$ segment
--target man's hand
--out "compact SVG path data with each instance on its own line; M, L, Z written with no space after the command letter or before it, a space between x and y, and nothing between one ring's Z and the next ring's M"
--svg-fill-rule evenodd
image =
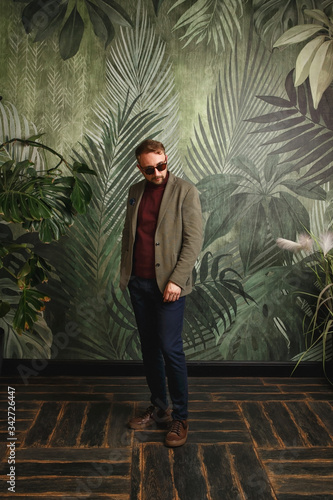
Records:
M166 285L163 296L163 301L166 302L173 302L178 300L180 296L181 292L181 287L170 281Z

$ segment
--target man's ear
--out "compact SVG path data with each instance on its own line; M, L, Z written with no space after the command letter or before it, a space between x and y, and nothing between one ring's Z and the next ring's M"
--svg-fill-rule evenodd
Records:
M167 163L168 157L165 153L165 160Z

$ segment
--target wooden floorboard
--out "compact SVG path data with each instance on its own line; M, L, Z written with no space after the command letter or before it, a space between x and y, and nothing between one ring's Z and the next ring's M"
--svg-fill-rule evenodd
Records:
M143 377L30 377L27 385L20 377L4 377L0 378L0 497L11 500L44 498L70 500L74 498L129 500L333 500L333 388L322 378L196 378L189 379L190 401L189 437L186 445L178 449L166 448L163 443L167 427L155 424L147 430L134 431L127 428L126 421L149 405L149 394ZM11 437L8 432L8 386L15 388L15 433ZM10 460L15 459L15 491L9 491L11 468Z

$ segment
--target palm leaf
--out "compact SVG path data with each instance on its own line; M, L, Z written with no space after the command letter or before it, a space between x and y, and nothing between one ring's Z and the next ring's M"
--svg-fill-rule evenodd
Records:
M10 139L14 137L21 138L28 138L34 135L38 135L36 126L28 121L24 116L20 116L14 104L0 102L0 144L2 144ZM37 149L29 146L22 147L22 145L17 143L7 144L4 151L0 151L0 164L7 160L9 158L17 162L23 161L28 158L35 163L37 170L41 170L44 166L43 158Z
M205 340L208 332L213 331L217 343L221 336L232 323L233 319L237 313L237 305L235 297L242 296L246 302L252 299L244 290L240 280L233 277L241 278L233 268L224 268L219 272L220 263L225 255L212 256L211 252L206 252L201 260L199 273L200 281L196 282L197 272L193 274L194 287L192 292L187 298L184 329L185 339L188 343L196 344L196 338L199 337L203 345L205 345Z
M272 234L274 239L278 238L282 233L286 239L294 240L297 234L310 229L310 224L309 215L303 204L295 197L286 192L281 192L279 197L272 197L269 203L268 211Z
M164 0L152 0L153 2L155 13L157 17L160 8Z
M303 305L299 298L299 289L310 290L314 288L313 273L306 269L302 263L291 266L263 268L248 279L244 289L255 300L250 304L239 304L238 313L232 328L222 336L220 344L220 352L222 359L235 360L277 361L291 358L304 349L303 327L304 317Z
M103 132L103 123L108 123L109 110L116 114L119 103L123 106L127 99L131 102L135 101L133 112L138 113L144 110L155 113L158 119L163 119L163 126L155 133L165 146L169 157L169 163L173 173L178 174L182 172L177 146L179 106L171 65L165 58L166 45L156 34L154 27L150 25L147 15L140 0L137 6L137 14L134 31L121 29L121 35L111 49L109 58L106 65L107 97L99 99L95 112L101 125L97 126L96 131L91 131L90 136L98 143ZM150 129L142 129L142 139L149 137ZM131 145L134 152L136 145L133 141Z
M305 351L298 354L291 359L298 362L301 358L303 360L301 361L322 362L323 360L323 343L319 343L312 347L309 351ZM331 360L333 356L332 339L327 339L326 354L326 360Z
M254 25L257 32L261 39L269 50L272 50L275 41L285 32L292 27L295 26L313 22L311 18L304 13L304 2L301 0L286 0L282 2L279 0L253 0L254 18ZM324 9L328 8L333 4L333 0L312 0L310 7L313 8Z
M239 19L242 15L242 2L239 0L226 0L222 2L218 0L197 0L179 19L173 29L175 31L187 26L186 32L180 39L182 40L187 39L184 48L195 38L197 44L207 39L207 44L213 40L216 52L221 48L226 49L226 39L231 46L234 47L234 32L236 29L240 35L241 32ZM171 8L174 8L180 3L178 2Z
M267 96L259 96L259 99L269 102L274 106L286 108L282 111L278 111L247 119L248 122L266 124L266 127L259 127L251 133L270 133L277 129L273 127L278 123L279 134L265 141L261 145L280 145L269 154L284 154L283 158L280 162L292 162L292 170L296 172L303 168L301 177L304 181L304 185L315 182L320 184L326 182L333 174L327 167L333 162L333 122L332 118L333 92L332 87L326 90L317 110L314 108L308 80L295 90L293 83L291 71L286 79L286 89L288 96L288 100L276 102L272 100ZM296 122L289 119L292 115L300 120Z
M248 114L255 110L257 105L255 95L262 94L261 90L267 86L277 89L279 84L279 78L275 69L272 70L269 57L259 41L253 38L253 30L248 26L248 32L240 41L236 38L235 47L219 75L215 91L208 99L207 106L207 115L208 127L204 127L202 120L199 116L199 123L195 130L195 139L191 139L191 145L188 149L188 156L187 160L193 174L199 180L205 175L218 174L222 172L226 173L234 169L229 163L232 158L242 154L250 158L254 156L252 151L256 151L256 160L267 156L267 150L258 150L256 144L248 134L254 126L250 127L244 121Z
M262 203L257 203L251 207L243 218L240 229L240 233L241 235L239 247L240 256L242 260L245 274L249 271L251 265L255 258L263 252L266 244L268 231L265 211Z

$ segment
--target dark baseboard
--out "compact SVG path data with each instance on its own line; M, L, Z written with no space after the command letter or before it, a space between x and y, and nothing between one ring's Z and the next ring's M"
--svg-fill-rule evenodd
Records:
M98 376L102 377L115 376L144 376L143 362L131 361L101 361L79 360L39 360L17 359L2 359L1 376L21 376L25 377L44 376ZM187 362L189 377L290 377L296 363L286 362L206 362ZM324 377L322 363L304 362L299 365L294 373L294 377ZM326 368L329 376L332 376L332 361Z

